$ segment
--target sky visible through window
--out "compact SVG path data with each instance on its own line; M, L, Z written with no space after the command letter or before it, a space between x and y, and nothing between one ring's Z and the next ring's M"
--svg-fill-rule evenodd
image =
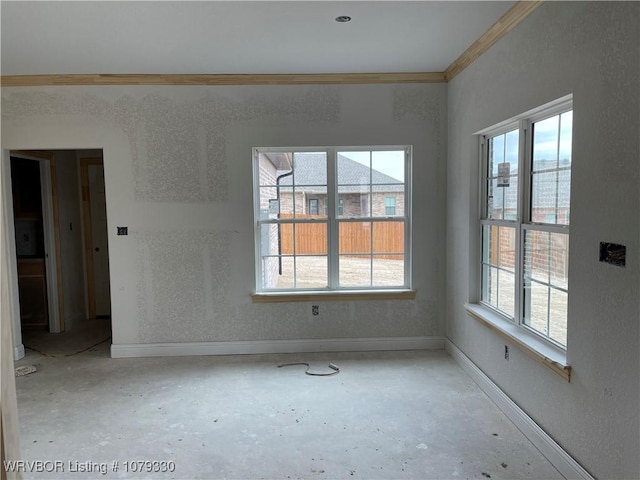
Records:
M547 119L535 123L535 152L534 161L543 160L571 160L572 142L572 112L567 112L559 116L557 115ZM517 130L506 135L506 149L504 143L504 137L495 137L493 147L495 152L495 157L493 165L494 174L497 174L498 164L504 161L512 163L511 172L517 171L518 157L518 151ZM502 157L503 148L505 156L503 160ZM558 132L561 134L558 142Z
M397 151L374 151L370 157L370 151L341 151L340 154L361 164L385 174L401 182L404 182L404 164L405 152L401 150ZM369 164L372 160L373 165Z

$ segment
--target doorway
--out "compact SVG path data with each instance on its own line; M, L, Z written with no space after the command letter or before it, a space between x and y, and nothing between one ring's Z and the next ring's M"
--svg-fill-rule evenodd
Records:
M8 195L14 199L14 210L7 209L8 220L13 226L15 244L13 294L15 305L14 314L16 358L24 357L24 349L55 356L72 354L108 340L111 333L106 203L102 155L102 150L12 151L5 158L4 164L11 167L11 177L17 177L22 183L12 182ZM36 176L40 163L40 177ZM40 191L40 198L34 193ZM42 205L38 209L38 199Z
M10 159L14 225L20 320L21 329L38 329L56 333L64 331L64 311L62 299L62 284L57 214L58 210L55 168L55 157L47 152L26 152L16 151L11 153Z
M89 318L109 318L111 313L108 246L107 235L106 202L103 161L101 158L80 158L81 175L82 205L84 229L84 238L87 285L88 309Z

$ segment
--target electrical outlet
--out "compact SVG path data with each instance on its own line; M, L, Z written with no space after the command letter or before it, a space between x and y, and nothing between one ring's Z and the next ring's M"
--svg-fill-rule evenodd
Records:
M314 316L318 316L319 314L319 306L317 305L312 305L312 315Z
M509 347L510 346L506 345L504 347L504 356L505 360L509 361Z

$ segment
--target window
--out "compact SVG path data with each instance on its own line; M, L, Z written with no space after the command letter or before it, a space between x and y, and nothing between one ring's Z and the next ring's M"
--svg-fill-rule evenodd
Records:
M308 211L309 215L318 215L318 199L310 199L309 202L309 206Z
M256 226L256 292L368 290L410 289L410 180L410 147L371 147L363 148L332 147L294 149L254 148L254 198ZM393 205L387 202L388 197L393 199ZM393 213L386 213L392 205Z
M390 216L394 216L396 213L396 201L395 197L386 197L385 200L385 215Z
M567 335L568 271L572 129L572 101L566 100L488 132L481 136L483 167L482 171L481 236L482 245L481 286L481 302L526 329L562 348L566 348Z

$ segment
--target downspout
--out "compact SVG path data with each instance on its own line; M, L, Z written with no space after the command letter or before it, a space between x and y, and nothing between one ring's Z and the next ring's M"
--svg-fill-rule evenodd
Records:
M278 202L278 219L280 219L280 180L285 177L289 176L293 174L293 168L289 167L292 169L288 172L280 175L276 178L277 193L276 198ZM282 250L281 227L280 223L277 224L278 248L279 274L282 275L282 256L281 258ZM292 188L292 202L295 206L295 199L293 196L294 192Z

